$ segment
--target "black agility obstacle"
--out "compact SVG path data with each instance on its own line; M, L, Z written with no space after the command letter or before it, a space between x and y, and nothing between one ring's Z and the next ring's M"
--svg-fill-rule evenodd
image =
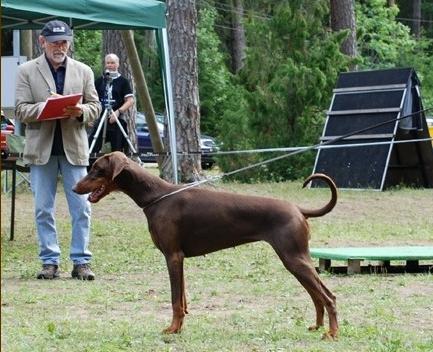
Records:
M430 138L428 130L420 92L420 82L414 69L408 68L341 73L335 88L320 143L341 148L319 149L314 166L314 172L324 173L333 178L339 188L354 189L371 189L382 190L393 186L404 185L418 187L433 188L433 151L431 141L424 140ZM341 140L337 138L363 129L363 131ZM376 127L366 130L370 125ZM313 183L313 187L321 185Z

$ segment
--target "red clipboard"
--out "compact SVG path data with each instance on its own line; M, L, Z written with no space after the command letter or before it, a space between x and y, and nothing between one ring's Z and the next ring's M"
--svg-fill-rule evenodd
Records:
M68 106L75 106L80 100L83 94L79 93L80 94L74 94L62 96L53 96L46 99L45 105L43 109L39 115L38 114L37 120L42 121L47 120L67 118L70 116L61 116L64 114L63 109Z

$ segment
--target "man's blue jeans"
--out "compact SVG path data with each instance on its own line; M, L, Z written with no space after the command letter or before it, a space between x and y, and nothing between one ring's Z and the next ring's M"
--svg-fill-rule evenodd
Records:
M51 156L47 164L43 165L30 165L31 186L34 197L35 205L35 216L40 249L39 256L43 264L59 264L60 260L60 249L58 241L55 218L55 203L57 184L57 177L59 173L62 175L65 195L68 203L69 211L72 221L72 235L70 249L70 258L74 264L82 264L90 262L92 254L88 249L90 230L90 219L91 211L90 204L87 200L87 195L78 195L71 190L79 180L87 174L87 170L85 166L75 166L69 163L65 156Z

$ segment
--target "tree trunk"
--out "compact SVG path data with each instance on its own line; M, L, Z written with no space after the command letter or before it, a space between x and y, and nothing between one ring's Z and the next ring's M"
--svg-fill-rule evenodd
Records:
M411 23L412 32L414 36L418 39L420 38L421 18L421 0L415 0L413 1L412 2L412 16L413 20Z
M232 72L237 73L241 70L244 64L246 44L244 27L242 22L243 17L244 9L242 0L233 0L232 3L233 12L232 15Z
M169 44L174 101L177 148L179 153L186 153L179 157L180 179L183 182L188 182L196 180L200 177L201 167L201 160L199 139L200 127L199 95L198 86L197 38L196 32L197 16L195 4L195 0L168 0L168 28ZM168 164L164 166L164 175L167 170L171 166ZM164 143L168 143L168 138L166 138Z
M356 31L355 13L354 4L354 0L330 0L331 18L331 27L333 31L338 31L348 29L350 30L348 37L344 41L341 46L341 52L353 58L357 56ZM356 69L356 67L351 67L352 70Z
M39 39L38 39L41 32L41 30L32 30L32 48L33 46L32 55L33 53L32 57L35 58L40 56L41 54L42 56L43 51L39 43Z
M30 30L22 30L20 35L21 41L20 46L21 46L20 50L21 54L22 55L27 57L27 60L31 60L33 57L33 48L32 31Z
M102 56L103 66L104 68L104 60L106 55L110 53L116 54L119 58L120 65L119 70L123 77L127 78L129 81L134 94L134 101L136 96L135 91L136 91L135 86L136 86L134 78L132 74L131 66L128 57L121 31L117 30L102 30L103 45ZM136 110L136 104L134 103L132 107L126 112L127 117L128 135L132 145L137 149L136 120L135 122Z
M389 7L395 6L395 0L387 0L388 6Z

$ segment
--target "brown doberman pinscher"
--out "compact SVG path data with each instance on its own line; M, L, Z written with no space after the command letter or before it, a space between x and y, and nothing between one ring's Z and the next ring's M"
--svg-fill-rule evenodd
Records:
M313 179L324 180L330 188L332 197L328 204L317 210L307 210L295 205L281 200L221 192L195 187L186 188L181 185L173 185L149 173L136 163L130 160L122 152L113 152L97 159L86 176L73 188L75 192L81 194L90 193L88 200L94 204L113 191L121 191L130 196L146 215L149 229L153 242L165 257L170 278L173 315L171 325L163 332L170 333L180 332L187 309L185 290L183 262L185 257L197 256L251 242L263 240L272 246L285 266L300 282L312 298L316 311L316 324L309 329L316 330L324 324L324 311L326 307L329 318L329 330L323 337L336 338L338 330L336 298L322 282L315 270L309 254L309 227L306 219L310 217L320 217L331 211L337 203L337 190L335 184L327 175L315 174L307 178L304 187Z

